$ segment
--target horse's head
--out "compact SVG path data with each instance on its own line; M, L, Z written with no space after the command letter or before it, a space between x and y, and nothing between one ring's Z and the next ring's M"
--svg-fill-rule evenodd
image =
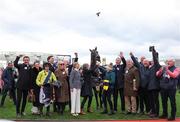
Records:
M91 66L90 64L91 69L95 70L93 72L93 76L95 76L97 78L102 75L102 73L99 68L99 65L97 68L96 63L98 62L96 61L101 62L99 52L98 54L97 47L94 48L96 49L90 49L91 55ZM93 68L96 67L95 69Z
M91 56L91 62L96 62L97 61L101 62L99 52L98 54L97 47L94 47L96 48L91 50L90 48Z

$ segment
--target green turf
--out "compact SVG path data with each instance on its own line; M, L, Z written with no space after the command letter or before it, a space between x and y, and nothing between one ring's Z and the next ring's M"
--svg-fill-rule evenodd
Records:
M120 106L119 104L118 112L115 114L111 116L107 115L103 115L99 113L104 110L100 109L102 110L96 110L95 100L93 97L92 109L93 107L94 112L92 113L88 113L85 115L81 115L77 117L73 117L68 110L69 110L68 106L66 106L66 110L64 114L65 115L60 115L56 113L51 113L51 117L41 116L43 117L41 117L37 115L32 115L30 109L31 111L32 104L30 103L27 104L26 109L26 113L27 115L19 119L37 120L47 119L62 120L118 120L116 119L121 120L121 119L128 120L144 119L148 119L150 118L145 115L142 115L144 116L138 114L136 115L126 115L121 113L120 110ZM4 107L0 108L0 119L10 119L12 120L17 119L16 116L15 110L15 106L13 106L12 101L7 97ZM177 95L176 99L177 105L177 116L180 117L180 95L178 92ZM159 111L162 111L162 106L161 108L160 106L161 110ZM161 105L161 100L160 103ZM170 112L170 109L169 110Z

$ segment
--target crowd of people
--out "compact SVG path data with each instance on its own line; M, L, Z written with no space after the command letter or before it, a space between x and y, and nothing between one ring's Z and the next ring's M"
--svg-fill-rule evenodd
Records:
M30 57L21 55L17 56L14 62L9 61L5 69L0 71L0 87L2 96L0 106L2 107L6 104L5 99L8 93L16 107L16 113L17 117L25 116L26 115L25 111L27 100L32 101L32 108L31 110L32 114L43 115L43 108L46 108L46 116L50 116L50 106L53 107L52 111L63 115L66 107L68 105L72 116L85 115L84 105L88 99L87 112L92 114L93 110L91 104L93 99L93 95L99 93L99 98L101 102L101 108L103 108L102 114L107 114L112 115L117 113L118 108L121 108L121 112L125 114L142 114L140 115L146 114L152 118L161 118L170 120L175 120L176 114L176 92L180 78L180 69L175 66L175 62L173 59L169 59L164 63L159 63L158 52L153 48L150 50L152 54L152 59L151 61L142 56L139 61L131 51L130 54L130 59L126 60L122 51L115 61L115 65L111 63L102 67L98 60L95 65L96 66L86 63L81 66L78 62L78 54L75 52L75 61L70 65L69 62L62 60L55 64L53 56L47 57L47 61L41 66L39 61L35 61L33 65L30 65ZM159 95L161 96L162 108L162 114L159 113ZM168 114L168 99L170 100L171 108L171 113ZM23 63L19 63L20 57L23 57ZM122 104L118 107L118 102ZM120 102L118 100L118 95L120 98ZM81 97L83 98L81 102Z

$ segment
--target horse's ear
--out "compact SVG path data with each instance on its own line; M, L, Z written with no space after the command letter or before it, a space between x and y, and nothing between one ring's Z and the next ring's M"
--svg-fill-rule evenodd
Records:
M95 47L95 50L97 50L97 47Z
M90 52L92 52L91 48L90 50L89 48Z

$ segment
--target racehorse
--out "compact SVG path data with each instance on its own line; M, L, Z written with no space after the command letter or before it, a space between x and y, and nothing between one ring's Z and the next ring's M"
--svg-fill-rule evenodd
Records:
M100 86L100 84L102 80L104 75L104 71L102 69L104 68L101 66L99 66L96 68L95 69L93 68L96 67L97 60L99 62L101 62L99 52L98 54L97 47L94 47L96 48L91 50L90 48L91 56L90 70L91 69L93 69L92 81L93 85L93 89L96 101L96 107L98 110L100 106L102 108L102 90ZM99 96L99 100L98 98ZM99 104L100 101L100 105Z

